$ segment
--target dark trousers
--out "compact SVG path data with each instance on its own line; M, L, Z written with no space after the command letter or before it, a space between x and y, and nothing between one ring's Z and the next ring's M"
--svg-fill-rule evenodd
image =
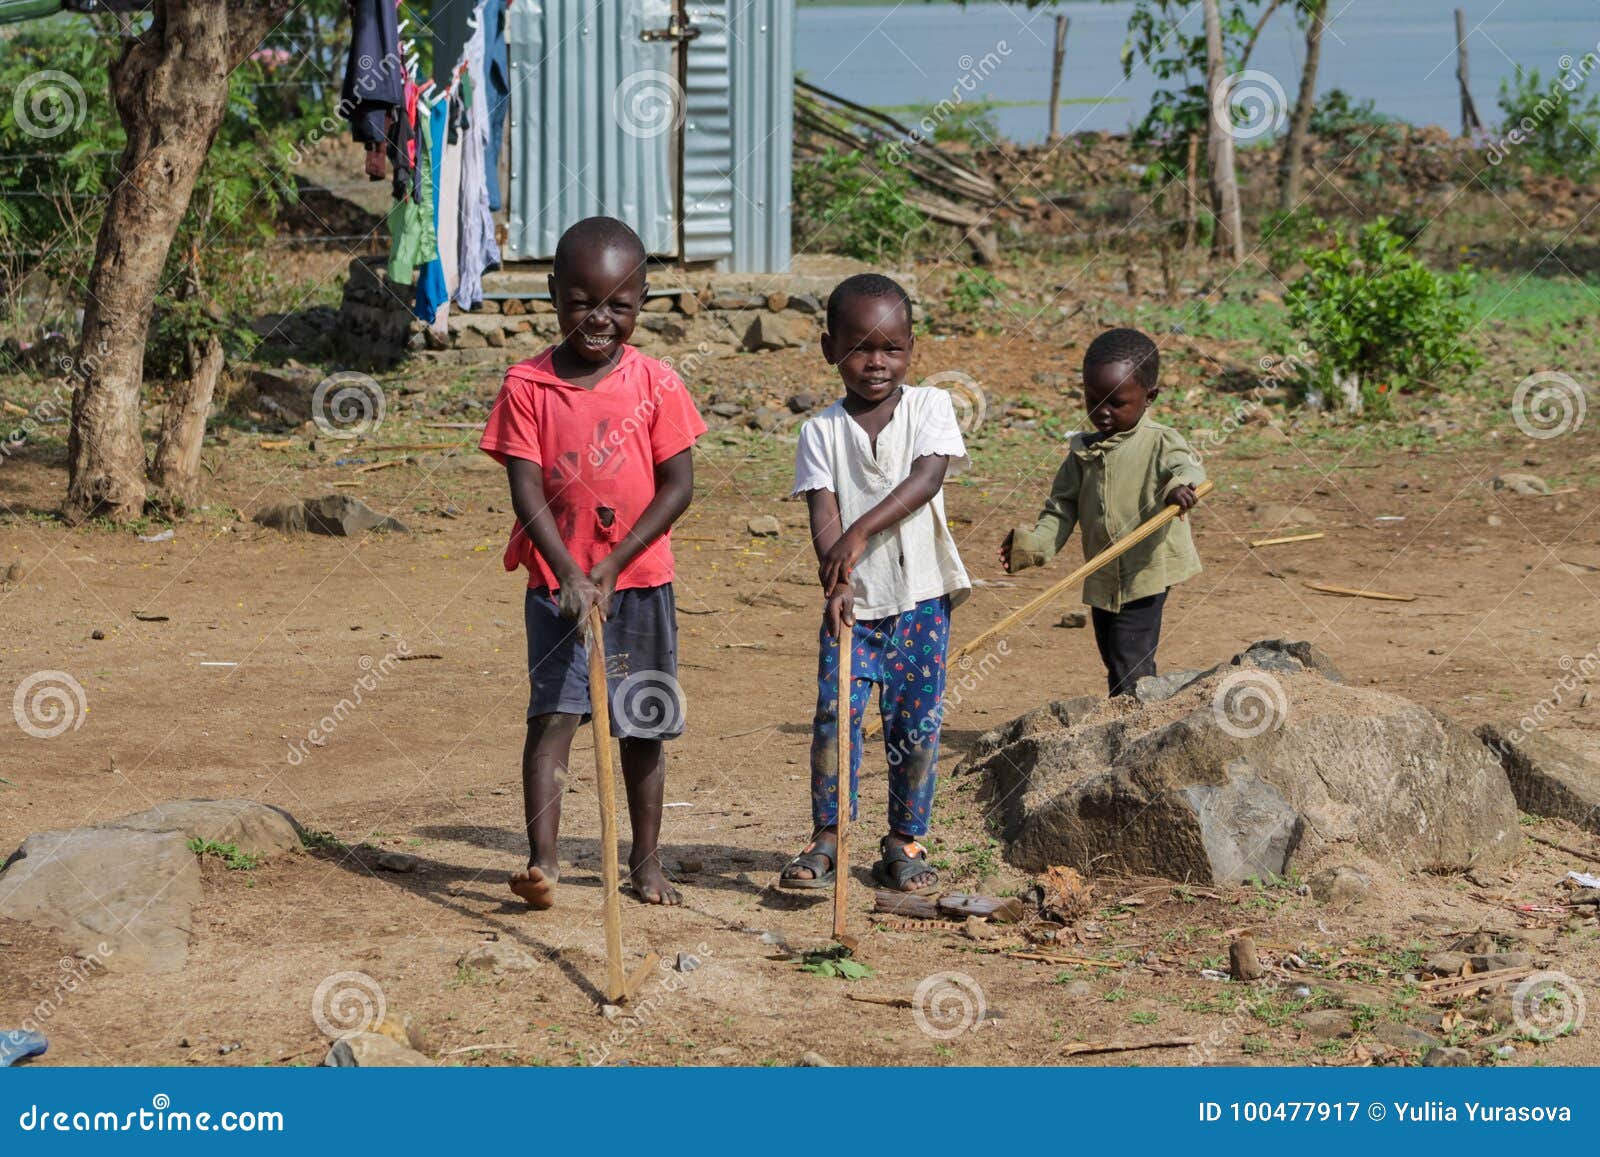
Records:
M1159 640L1163 608L1168 592L1164 592L1125 603L1119 612L1110 612L1097 607L1091 607L1093 627L1098 648L1107 669L1109 693L1113 696L1132 694L1138 679L1156 674L1155 654Z

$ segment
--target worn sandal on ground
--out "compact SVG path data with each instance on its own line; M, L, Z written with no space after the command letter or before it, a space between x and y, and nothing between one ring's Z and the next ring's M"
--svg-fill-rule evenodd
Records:
M797 890L813 890L833 887L836 871L836 858L827 852L818 850L818 844L814 841L787 864L780 875L779 884L781 888ZM794 868L802 868L813 873L811 878L792 877L787 873Z
M882 857L874 866L872 872L874 880L882 886L908 895L924 895L938 890L939 882L938 873L927 864L926 850L914 840L903 845L891 843L887 837L879 843Z

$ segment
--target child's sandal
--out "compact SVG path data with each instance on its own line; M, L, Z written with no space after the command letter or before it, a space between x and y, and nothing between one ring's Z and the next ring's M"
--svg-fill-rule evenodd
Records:
M905 844L894 844L886 836L880 843L881 859L874 865L872 873L874 880L882 886L909 895L925 895L939 890L938 872L927 864L926 850L915 840ZM916 884L920 880L926 880L921 884Z
M813 842L787 864L780 875L779 884L780 888L796 890L813 890L833 887L836 873L836 860L826 852L817 850L817 844ZM802 868L812 873L811 878L793 877L788 874L792 868Z

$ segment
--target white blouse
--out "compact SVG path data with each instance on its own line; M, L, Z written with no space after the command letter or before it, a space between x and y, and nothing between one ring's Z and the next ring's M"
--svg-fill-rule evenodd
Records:
M847 529L907 478L915 458L931 455L948 456L947 478L970 466L949 392L939 387L905 386L889 422L877 437L876 454L865 430L836 402L805 423L800 432L794 494L825 488L837 496L843 527ZM949 594L954 606L965 599L972 589L947 523L941 490L926 504L889 529L872 536L851 577L857 619L882 619L913 609L917 603Z

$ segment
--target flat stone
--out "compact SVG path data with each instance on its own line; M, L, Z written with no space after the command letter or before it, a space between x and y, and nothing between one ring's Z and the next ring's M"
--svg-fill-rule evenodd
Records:
M1470 959L1467 953L1456 951L1441 951L1429 955L1425 961L1424 967L1429 972L1444 976L1456 976L1460 975Z
M1427 1049L1421 1059L1422 1067L1473 1067L1472 1053L1464 1048L1449 1046L1437 1046Z
M538 957L516 944L506 941L486 941L475 946L457 960L458 966L499 975L509 972L529 972L537 970L543 964Z
M724 401L713 404L708 408L709 412L716 416L730 419L738 416L744 412L745 407L737 402Z
M1371 887L1371 882L1364 874L1349 866L1332 866L1316 873L1308 881L1313 897L1326 904L1345 906L1359 902L1366 897Z
M790 396L787 400L786 404L791 413L798 414L806 413L816 408L820 400L816 394L809 392L800 392Z
M798 1062L799 1067L837 1067L834 1063L813 1050L806 1050L801 1056Z
M1351 1012L1345 1009L1318 1009L1301 1013L1296 1019L1301 1028L1314 1040L1329 1040L1353 1037L1353 1020Z
M408 874L416 871L421 862L419 857L406 853L394 851L383 851L376 857L375 865L378 869L390 872Z
M299 851L303 846L303 829L287 812L274 806L249 800L231 799L227 800L190 800L163 802L145 811L123 817L106 826L152 832L178 831L188 839L235 845L242 853L265 856Z
M1600 834L1600 765L1541 733L1530 718L1524 725L1485 723L1474 731L1505 768L1519 809L1535 815L1566 820Z
M1088 616L1083 612L1064 612L1056 624L1057 627L1067 629L1084 629L1088 623ZM1149 679L1155 677L1145 677Z
M1531 968L1533 964L1533 955L1525 952L1498 952L1472 956L1469 960L1471 972L1477 973L1507 969Z
M790 312L780 313L763 313L756 316L745 333L744 347L751 352L789 348L802 348L810 345L817 339L818 331L809 317Z
M407 533L407 527L398 520L378 513L359 500L347 495L335 494L303 500L307 530L313 533L335 536L351 537L374 531Z
M750 535L758 537L769 537L778 536L781 532L781 524L777 517L769 514L753 516L746 522L747 530Z
M304 533L307 528L303 503L298 500L272 504L259 510L252 517L252 521L260 525L287 533Z
M1381 1020L1372 1028L1372 1035L1378 1040L1397 1048L1413 1050L1423 1050L1439 1047L1442 1043L1437 1037L1413 1025L1389 1020Z
M823 313L823 304L815 294L807 292L796 294L790 294L788 300L788 309L810 315L815 315Z
M1062 994L1069 998L1082 999L1100 996L1100 991L1096 986L1085 980L1074 980L1063 986L1061 990Z
M48 831L28 836L0 873L0 916L57 931L63 940L81 955L115 971L174 973L186 964L194 904L202 897L201 871L184 832L174 831L153 832L107 826Z
M399 1045L424 1053L427 1051L425 1038L419 1027L410 1013L387 1010L382 1020L372 1031L389 1038Z
M1206 670L1188 669L1160 675L1142 677L1136 681L1134 694L1137 700L1144 703L1160 702L1170 698L1199 679L1210 673Z
M1514 494L1528 496L1541 496L1550 494L1550 488L1547 482L1538 476L1524 473L1509 473L1496 476L1493 480L1493 489L1504 490Z
M373 1032L360 1032L346 1035L334 1043L322 1063L322 1067L431 1067L435 1063L420 1052L399 1042L384 1034Z

